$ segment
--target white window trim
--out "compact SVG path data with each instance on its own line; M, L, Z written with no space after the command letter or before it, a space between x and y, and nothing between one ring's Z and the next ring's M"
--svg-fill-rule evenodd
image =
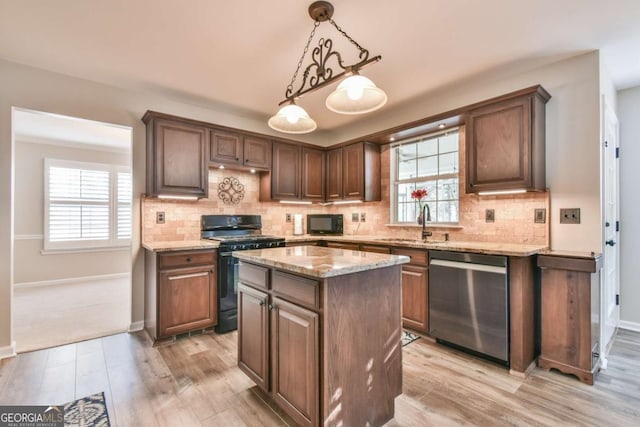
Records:
M42 254L47 254L64 252L68 253L90 251L98 249L110 249L108 248L121 249L131 243L131 239L117 239L117 181L117 172L126 172L131 173L131 169L121 165L86 162L62 159L44 158L44 171L43 175L44 179L44 234ZM109 239L103 240L92 240L52 242L49 239L50 234L49 225L49 210L50 206L49 191L49 172L51 166L79 169L101 170L109 172L110 187L109 210Z
M427 181L457 177L460 183L460 167L457 174L446 174L420 178L412 179L397 180L397 163L396 148L402 145L410 144L427 137L437 137L454 131L459 133L459 127L421 135L400 141L394 143L390 145L390 183L389 187L390 197L390 224L387 226L414 226L423 227L410 221L404 222L397 222L397 210L398 204L396 188L399 183L415 182L416 180ZM460 221L456 222L433 222L427 223L427 227L460 228ZM458 219L460 219L460 203L461 197L460 192L458 192ZM458 153L460 153L460 147L458 146Z

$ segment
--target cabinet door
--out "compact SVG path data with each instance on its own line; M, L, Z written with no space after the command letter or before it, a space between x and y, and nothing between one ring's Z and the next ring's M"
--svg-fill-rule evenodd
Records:
M358 143L344 147L342 156L343 158L343 197L346 199L362 199L364 196L364 152L363 143Z
M271 167L272 145L270 140L253 137L245 136L244 139L244 165L261 169L270 169Z
M191 330L209 327L217 324L216 293L216 281L213 266L165 271L159 271L158 311L159 337L171 336Z
M326 200L338 200L343 198L343 190L342 175L343 171L342 156L342 148L332 149L326 152Z
M212 130L210 137L210 142L211 146L210 153L210 162L216 164L220 163L241 165L243 161L243 149L242 136L234 133Z
M402 270L402 312L403 326L412 329L425 333L429 333L428 314L428 267L413 265L403 265Z
M272 186L271 191L272 199L278 200L283 199L300 199L300 146L275 142L273 146Z
M307 426L318 425L319 389L319 318L318 314L282 300L276 297L273 301L273 306L271 318L272 338L272 390L275 401L281 407L300 425Z
M267 294L239 283L238 288L238 367L246 374L260 387L265 391L269 391L268 324L269 320L267 304L268 300Z
M325 155L324 151L304 147L302 150L302 198L308 200L324 200L325 192Z
M529 188L532 184L531 167L531 97L522 97L501 102L471 111L466 121L467 129L466 135L467 141L467 192L475 192L492 190Z
M171 120L155 119L154 124L153 140L146 143L154 145L153 154L151 160L154 164L148 167L150 171L155 170L154 177L146 176L153 179L151 187L147 189L149 193L154 194L185 195L206 198L208 194L208 181L207 154L209 138L206 128Z

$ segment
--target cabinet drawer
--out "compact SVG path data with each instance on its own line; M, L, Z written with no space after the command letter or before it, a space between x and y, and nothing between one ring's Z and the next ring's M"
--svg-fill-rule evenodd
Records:
M269 289L269 269L267 268L243 262L239 262L239 274L238 276L240 281L246 284L252 285L252 286L264 289Z
M180 252L159 253L159 269L162 270L195 266L200 265L211 265L215 264L215 251L182 251Z
M377 253L390 254L391 252L390 248L382 246L365 245L361 245L360 248L361 251L372 252Z
M341 249L352 250L359 250L359 245L354 243L330 242L326 242L326 246L329 248Z
M413 264L424 265L428 265L428 251L415 250L403 249L398 249L394 248L392 252L395 255L404 255L410 257L410 263Z
M272 276L273 279L272 286L274 293L292 302L301 304L315 308L319 308L319 284L317 281L300 277L277 271L273 271Z

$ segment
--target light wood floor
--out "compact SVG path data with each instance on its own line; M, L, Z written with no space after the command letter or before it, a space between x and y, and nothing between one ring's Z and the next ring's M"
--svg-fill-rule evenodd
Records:
M18 287L14 289L13 314L14 337L18 353L51 347L127 331L131 321L130 309L131 281L129 277L87 281L78 283L64 283L53 285L26 288Z
M159 347L152 347L145 334L121 334L45 350L21 354L15 358L0 362L0 404L58 404L104 390L112 426L279 426L291 423L287 417L274 411L263 394L236 367L236 333L192 337ZM538 369L526 380L510 376L505 369L420 338L404 348L404 393L396 399L396 417L388 426L495 425L529 425L640 426L640 333L620 331L611 351L608 369L597 377L595 386L588 386L571 377Z

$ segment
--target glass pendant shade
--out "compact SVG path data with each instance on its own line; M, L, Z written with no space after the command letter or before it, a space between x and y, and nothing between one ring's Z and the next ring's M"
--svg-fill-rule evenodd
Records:
M387 101L387 96L385 92L377 87L371 80L361 75L355 74L344 79L332 93L326 98L326 105L329 110L342 114L361 114L370 112L381 108Z
M300 134L312 132L317 128L317 124L308 114L303 108L292 103L284 106L272 117L268 120L268 125L273 129L280 132L295 134Z

